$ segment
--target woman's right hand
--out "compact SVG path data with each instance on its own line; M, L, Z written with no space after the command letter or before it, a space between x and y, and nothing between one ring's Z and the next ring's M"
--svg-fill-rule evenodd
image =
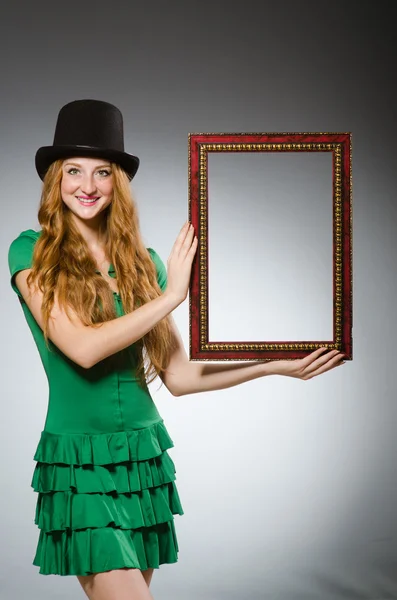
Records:
M194 236L194 227L187 221L182 228L174 244L167 262L167 285L164 293L172 296L180 304L186 299L190 283L192 262L196 252L198 243L197 236Z

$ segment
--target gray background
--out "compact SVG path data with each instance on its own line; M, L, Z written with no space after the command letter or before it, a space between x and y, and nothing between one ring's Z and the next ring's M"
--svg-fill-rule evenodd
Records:
M127 150L140 156L142 164L134 184L145 241L166 260L179 229L187 217L187 133L197 131L353 131L354 214L354 362L306 382L280 377L268 377L226 390L176 398L153 384L154 397L176 444L171 454L175 461L185 516L176 518L180 551L179 562L156 570L151 587L155 598L168 599L386 600L397 597L397 507L395 356L396 228L395 175L395 74L392 2L242 2L147 2L138 3L106 2L26 3L2 8L0 27L1 65L0 158L1 170L2 376L0 544L0 598L69 599L84 596L75 577L41 576L31 564L38 532L33 522L36 497L29 486L34 465L32 457L45 418L48 387L41 363L15 294L10 289L6 254L10 242L22 229L39 228L36 219L41 184L32 162L38 146L51 144L57 112L64 103L79 98L97 98L114 103L124 112ZM176 309L175 318L188 347L188 302Z
M207 171L208 245L208 336L210 342L287 341L318 340L333 340L333 181L332 152L306 151L282 152L222 152L208 152Z

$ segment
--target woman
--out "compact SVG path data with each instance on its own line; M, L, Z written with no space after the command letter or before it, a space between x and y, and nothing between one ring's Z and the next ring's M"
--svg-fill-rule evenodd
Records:
M139 158L124 151L123 118L117 107L98 100L78 100L65 105L58 114L53 146L41 147L36 154L36 170L44 182L38 216L41 231L24 230L11 244L8 255L12 287L18 296L41 357L49 382L49 404L45 423L34 457L36 464L31 486L38 494L35 521L40 531L34 563L42 574L76 575L90 600L145 600L152 598L149 587L154 568L177 561L178 548L173 515L184 514L175 483L175 465L166 450L174 446L146 385L158 375L174 396L230 387L272 373L307 379L341 365L341 354L335 350L324 355L321 347L303 360L229 365L190 363L170 313L186 299L197 242L192 226L185 222L174 244L166 268L154 248L145 248L140 234L137 210L128 185L138 170Z

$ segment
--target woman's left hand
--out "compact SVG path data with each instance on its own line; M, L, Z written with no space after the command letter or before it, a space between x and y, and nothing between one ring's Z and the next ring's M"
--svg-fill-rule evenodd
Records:
M307 380L328 371L342 364L346 364L342 360L345 355L336 349L323 354L325 349L327 348L321 347L302 359L274 361L274 365L276 374Z

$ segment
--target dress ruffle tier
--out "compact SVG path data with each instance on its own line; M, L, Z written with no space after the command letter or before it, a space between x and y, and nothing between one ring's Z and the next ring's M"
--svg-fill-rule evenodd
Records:
M175 481L176 477L175 465L166 450L174 446L163 420L143 429L99 434L59 434L43 431L34 457L37 462L30 485L38 494L35 518L40 533L33 565L40 567L40 574L83 575L126 567L142 569L157 568L163 563L175 563L178 559L178 545L174 525L174 514L184 515Z

